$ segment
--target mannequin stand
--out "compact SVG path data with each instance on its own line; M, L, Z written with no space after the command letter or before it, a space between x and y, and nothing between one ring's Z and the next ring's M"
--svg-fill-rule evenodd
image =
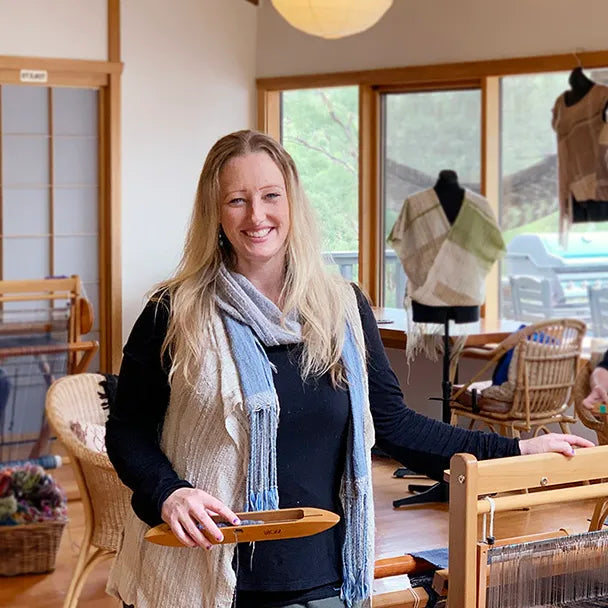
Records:
M452 390L452 384L450 380L450 347L449 324L449 318L445 317L444 324L444 329L443 342L444 346L442 364L442 398L432 397L428 399L433 400L440 400L442 403L442 421L449 424L451 417L450 405Z
M393 501L393 507L398 508L402 506L417 504L423 504L431 502L448 502L449 498L449 485L442 481L430 486L418 484L412 484L408 485L408 491L414 495ZM444 329L443 342L444 346L442 364L442 397L431 397L430 400L440 400L442 403L442 421L449 424L451 418L450 405L452 389L452 385L449 374L450 366L450 353L449 316L447 313L444 318ZM395 471L394 476L399 477L406 477L408 469L400 468Z

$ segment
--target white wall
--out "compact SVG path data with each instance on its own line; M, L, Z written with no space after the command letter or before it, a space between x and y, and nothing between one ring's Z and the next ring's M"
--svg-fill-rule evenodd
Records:
M0 55L11 55L79 59L107 60L107 0L0 0Z
M256 7L240 0L123 0L122 20L123 96L122 154L123 164L122 228L123 232L123 326L125 339L143 303L143 294L157 282L170 274L178 261L199 175L206 153L217 138L233 130L252 127L254 122Z
M122 233L123 336L125 340L143 303L143 296L155 283L167 277L176 265L183 242L185 225L191 210L197 179L207 151L217 138L233 130L254 126L255 104L256 6L239 0L122 0L122 59L125 65L122 82ZM0 0L0 54L107 60L107 0Z
M258 26L257 76L262 77L355 70L524 56L565 53L581 50L602 50L608 48L605 25L608 21L608 3L603 0L472 0L397 0L378 24L366 32L336 41L328 41L299 32L287 24L272 7L270 0L262 0Z

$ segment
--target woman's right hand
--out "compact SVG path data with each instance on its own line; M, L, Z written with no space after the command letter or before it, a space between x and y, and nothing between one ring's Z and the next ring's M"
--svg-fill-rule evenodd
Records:
M210 516L218 515L231 525L237 525L241 522L234 512L224 505L221 501L200 489L192 488L179 488L170 494L164 502L162 507L161 516L182 544L191 547L199 546L209 550L213 545L210 539L217 541L223 541L223 534Z
M598 365L592 372L590 380L590 384L592 389L589 395L582 402L583 406L589 409L595 409L596 404L601 404L608 405L608 370Z
M596 404L601 404L608 405L608 396L607 392L604 387L600 385L596 385L587 397L583 401L582 403L584 407L590 410L594 409L596 406Z

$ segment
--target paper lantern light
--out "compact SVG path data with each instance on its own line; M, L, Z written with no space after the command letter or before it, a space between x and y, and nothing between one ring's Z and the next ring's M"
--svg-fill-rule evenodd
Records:
M309 34L329 39L335 39L359 33L369 28L379 21L392 4L393 0L272 0L273 6L290 25Z

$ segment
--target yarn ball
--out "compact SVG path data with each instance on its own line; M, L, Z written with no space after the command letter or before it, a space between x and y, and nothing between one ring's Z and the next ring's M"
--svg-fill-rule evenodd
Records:
M16 498L12 495L11 495L0 498L0 525L10 525L13 517L17 511L18 506Z
M65 519L67 514L67 500L64 493L51 476L39 465L27 464L19 466L0 470L0 525L16 525Z

